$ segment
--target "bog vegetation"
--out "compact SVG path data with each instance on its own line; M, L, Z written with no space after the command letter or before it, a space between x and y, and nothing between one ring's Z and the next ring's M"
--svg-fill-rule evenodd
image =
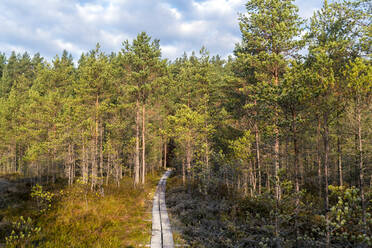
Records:
M0 53L0 170L2 174L14 175L33 187L27 199L35 202L32 211L24 207L20 213L31 217L22 217L10 208L1 211L7 226L2 233L3 241L15 246L65 244L75 247L120 247L124 245L139 245L146 237L123 243L124 236L117 235L126 220L115 219L117 207L125 203L131 215L128 226L136 215L136 204L148 198L155 181L147 176L169 166L174 167L176 172L168 187L168 202L177 236L180 242L196 247L372 247L372 119L371 2L366 0L325 2L308 21L301 18L292 0L250 0L246 5L246 12L239 15L241 42L236 45L232 56L226 59L210 55L204 46L198 54L185 55L173 61L162 59L159 41L141 32L132 42L124 41L120 52L103 54L98 43L95 49L83 54L76 63L67 51L48 62L38 54L33 55L12 53L9 58ZM145 225L143 211L135 221L141 230ZM104 209L108 209L105 217L97 217Z

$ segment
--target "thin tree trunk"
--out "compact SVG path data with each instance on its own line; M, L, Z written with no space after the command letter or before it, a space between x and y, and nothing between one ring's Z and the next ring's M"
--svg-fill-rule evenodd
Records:
M271 182L270 180L272 175L271 174L270 169L268 165L266 165L266 183L267 191L270 192L271 190Z
M123 166L119 163L118 162L119 171L119 179L121 180L123 177ZM119 161L118 155L116 155L117 162L118 161ZM118 184L120 187L120 180Z
M67 170L68 178L68 185L72 185L71 177L72 171L71 172L72 168L72 161L71 156L72 158L71 151L71 144L69 144L68 147L68 157L67 161L68 171Z
M112 157L111 150L107 156L108 159L107 163L106 172L106 185L108 185L110 172L110 168L112 159Z
M256 159L258 174L258 194L261 194L261 188L262 184L261 179L262 181L261 174L261 169L260 152L260 147L259 132L257 122L256 120L254 126L255 130L255 134L256 148Z
M73 184L76 174L76 162L75 153L74 144L72 144L72 182Z
M164 169L167 169L167 139L165 139L164 144Z
M103 126L101 121L100 126L100 147L99 149L100 161L99 165L100 163L100 177L102 181L102 185L103 184L103 180L104 176L103 171L104 164L103 149L103 137L104 131Z
M139 99L137 99L136 106L136 143L135 158L134 175L135 179L134 181L135 185L138 185L140 181L140 171L139 156L140 152L139 151L139 124L140 120L139 105Z
M88 169L87 156L87 152L85 146L85 141L83 141L82 154L82 169L83 181L85 184L88 183Z
M210 172L209 157L209 147L208 140L206 140L206 147L205 156L206 166L206 170L208 182L210 181Z
M343 176L342 159L342 154L340 138L340 134L338 134L337 141L337 162L338 166L339 182L339 186L343 186Z
M97 140L96 138L92 140L91 145L91 159L92 163L91 172L91 189L92 191L95 187L97 183L97 164L98 166L97 161L98 149L96 145L97 145Z
M145 107L145 103L143 103L142 110L142 184L145 184L146 168L146 163L145 150L146 146L145 139L145 115L146 115L145 111L146 111Z
M244 196L246 197L248 194L249 187L248 186L248 172L249 171L245 170L243 172L243 188Z
M304 185L305 183L304 175L305 173L304 163L303 154L304 153L302 149L301 142L302 141L298 140L298 148L299 146L298 153L298 162L299 170L298 174L299 178L299 186Z
M14 150L14 163L12 171L12 173L16 172L17 164L17 144L15 141Z
M236 183L237 181L236 186L237 192L240 192L240 185L241 187L240 176L238 172Z
M289 146L288 148L289 144L289 135L286 135L285 144L285 169L287 173L290 171L289 166Z
M157 168L158 170L162 168L163 168L163 142L162 139L159 145L159 152L157 154L159 163L158 161L158 164ZM152 171L151 172L153 176L155 172L155 168L154 166L150 167L152 168Z
M343 186L343 174L342 161L342 157L341 140L341 136L339 118L339 111L337 111L337 164L338 170L339 186Z
M279 220L278 211L280 199L280 182L278 173L279 171L279 162L280 156L279 152L280 152L279 130L278 126L279 112L277 107L274 108L275 114L275 124L274 131L275 135L274 156L274 169L275 185L276 203L275 224L275 234L277 246L280 246L280 242L278 238L279 236ZM277 87L279 84L279 70L277 66L274 71L274 85Z
M91 189L93 190L95 187L97 183L98 171L98 146L99 126L98 112L99 106L99 102L98 93L96 96L96 106L95 112L96 110L95 117L95 125L94 138L94 142L92 145L92 157L93 155L92 164L92 172L91 176L92 180Z
M318 117L317 134L317 158L318 172L318 176L319 192L319 196L321 199L322 195L322 184L321 161L321 140L320 136L321 122L319 115Z
M324 158L324 173L325 179L324 177L325 185L325 207L326 215L325 213L326 223L326 247L329 248L330 246L330 238L329 217L329 199L328 194L329 196L328 189L328 173L329 145L329 137L328 122L328 118L327 114L324 114L324 127L323 125L324 131L323 135L324 145L324 153L325 151Z
M280 184L279 177L279 173L278 175L279 169L279 131L277 126L275 126L274 130L275 134L274 157L275 161L274 162L274 168L275 186L276 204L275 223L275 235L277 239L279 236L279 226L278 213L280 197L280 187L279 182Z
M184 186L186 181L185 164L185 159L183 159L182 162L182 180Z
M187 141L186 154L186 164L187 174L188 178L190 178L191 168L191 145L190 136Z
M250 169L250 177L251 193L251 197L253 197L256 193L256 185L257 183L255 170L254 166L254 162L251 160L249 161ZM246 181L248 180L248 175L247 173L246 178L247 176ZM248 184L247 185L248 187Z
M298 240L299 232L297 218L299 210L299 201L300 203L299 194L300 189L299 184L299 150L298 145L297 134L296 117L297 119L296 113L293 109L292 111L292 129L293 139L294 155L294 159L295 179L296 201L296 208L295 212L296 216L295 219L296 239L296 247L298 247Z
M357 125L358 143L359 173L359 180L360 194L362 206L362 220L365 227L366 222L365 213L366 212L365 207L364 183L364 175L363 154L362 133L362 116L361 111L359 105L357 108ZM360 101L358 97L357 99L357 105L361 104L360 103Z

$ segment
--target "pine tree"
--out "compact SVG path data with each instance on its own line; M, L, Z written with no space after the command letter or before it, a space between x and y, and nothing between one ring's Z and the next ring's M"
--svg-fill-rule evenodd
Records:
M163 73L166 64L160 58L161 54L159 44L159 40L155 40L151 41L151 38L146 33L142 32L133 41L131 45L128 40L123 43L124 47L121 52L123 54L124 64L127 68L128 91L134 96L136 102L135 106L136 114L136 145L135 168L135 184L139 184L140 180L140 150L139 146L140 142L140 126L142 126L142 174L141 181L143 185L145 183L146 167L146 106L148 98L152 91L157 78ZM140 116L140 112L142 112L142 116Z
M275 137L274 148L274 164L275 194L278 205L280 200L279 165L279 150L280 146L279 119L280 111L277 105L277 91L283 79L283 75L286 71L288 57L296 55L297 51L301 48L302 42L296 39L300 34L301 30L301 26L303 22L297 14L298 8L294 5L292 0L255 0L247 2L246 7L247 13L240 16L240 28L242 35L242 42L235 53L239 57L244 57L247 62L255 71L255 79L266 89L264 92L267 100L272 109L273 127ZM275 234L277 238L279 234L279 223L276 215L275 220Z

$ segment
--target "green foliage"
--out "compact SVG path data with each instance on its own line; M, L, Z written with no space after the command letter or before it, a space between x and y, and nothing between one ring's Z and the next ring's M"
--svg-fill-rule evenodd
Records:
M349 243L355 246L364 244L370 246L372 245L371 235L372 231L370 228L372 224L372 219L371 212L366 212L366 218L369 222L364 225L362 216L363 214L361 206L361 200L358 188L352 187L350 188L333 186L329 186L331 193L331 197L335 199L335 203L330 210L330 224L332 228L332 234L339 243Z
M252 158L251 145L252 147L253 140L253 136L249 130L247 131L245 131L242 137L241 137L236 140L230 141L230 147L233 151L236 157L246 163L250 159Z
M35 226L31 218L29 217L25 220L23 216L21 216L18 221L13 222L12 225L12 230L11 234L7 237L6 238L6 246L10 248L23 247L32 247L32 242L37 234L40 233L41 229L40 227L35 227Z
M55 196L55 194L47 191L43 190L43 187L37 184L31 188L31 197L36 200L38 209L39 209L40 213L43 213L49 210L50 210L53 199Z
M148 197L141 187L134 189L130 178L120 181L123 176L136 174L140 160L146 165L144 171L154 172L165 164L186 172L182 182L186 188L177 186L181 195L173 194L174 213L185 223L185 237L194 247L320 247L326 244L328 226L332 245L336 247L370 246L370 189L372 152L371 113L371 75L370 51L371 15L370 0L324 2L323 7L315 12L306 29L293 0L251 0L246 3L246 12L238 16L242 40L234 49L234 56L223 61L219 55L211 56L204 46L198 54L185 55L171 62L161 58L160 42L142 31L132 42L124 41L120 52L108 55L101 51L99 44L90 52L82 54L77 65L66 51L49 63L38 55L12 53L8 58L0 52L0 173L14 173L50 186L67 178L69 187L64 194L49 193L40 184L32 188L31 194L39 211L35 215L43 226L43 232L38 233L42 247L77 247L138 245L150 236L141 232L150 225L142 219L145 215L135 206ZM328 201L328 183L341 182L345 185L359 185L359 189L330 187L331 197L325 211L321 201ZM118 235L129 226L134 228L126 237ZM21 236L15 232L11 240L19 240ZM117 189L109 186L113 178ZM364 214L368 224L360 222ZM144 153L139 159L141 145ZM121 242L128 237L131 242Z
M368 104L371 99L372 81L370 80L372 76L372 68L371 64L367 61L361 58L357 58L355 61L351 61L344 69L343 74L346 78L347 82L347 90L352 97L359 99L359 101L365 101L364 103Z

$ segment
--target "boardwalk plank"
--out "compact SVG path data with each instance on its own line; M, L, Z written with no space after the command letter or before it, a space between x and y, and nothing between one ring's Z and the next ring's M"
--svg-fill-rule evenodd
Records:
M172 171L167 171L162 177L159 182L154 198L153 202L152 217L152 229L151 248L174 248L174 242L170 223L165 202L165 197L166 181Z

